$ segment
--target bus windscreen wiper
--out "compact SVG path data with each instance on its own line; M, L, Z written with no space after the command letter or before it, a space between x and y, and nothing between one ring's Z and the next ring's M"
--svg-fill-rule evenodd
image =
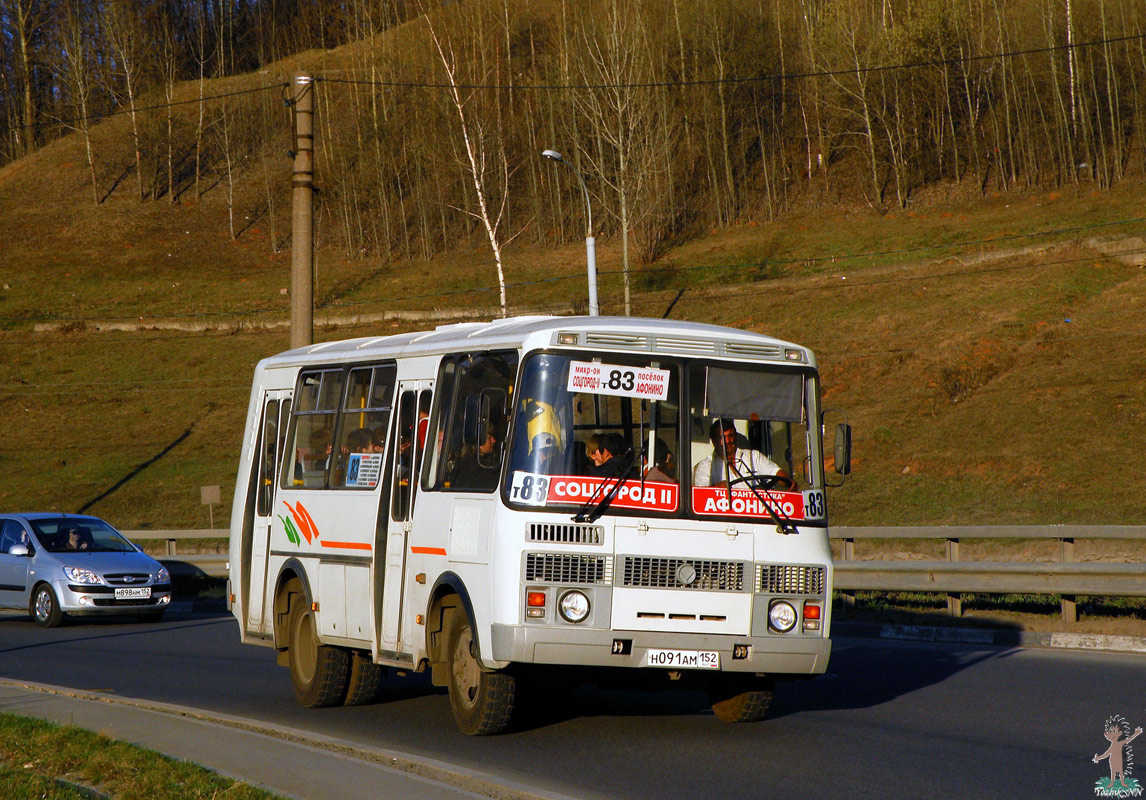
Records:
M729 496L729 502L731 507L731 489L734 484L745 483L750 490L762 504L780 533L785 534L794 534L799 532L797 527L779 504L774 504L772 500L761 492L760 488L753 483L755 479L765 480L775 476L751 474L727 482L726 489ZM765 492L770 490L771 486L763 488Z
M614 482L598 501L596 493L584 504L572 518L574 522L585 523L595 522L604 513L620 491L638 455L642 451L630 448L625 457L626 461L615 477ZM608 483L608 478L599 488L604 488Z

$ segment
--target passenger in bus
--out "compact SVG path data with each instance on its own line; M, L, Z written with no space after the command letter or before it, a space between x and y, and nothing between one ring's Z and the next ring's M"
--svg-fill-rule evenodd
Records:
M654 444L654 463L649 465L647 453L642 453L642 459L644 466L643 479L647 481L671 483L675 483L675 464L672 454L667 445L661 438L657 437Z
M370 431L366 429L360 428L349 432L346 437L346 450L350 453L370 453L373 446L373 438Z
M768 476L777 475L784 479L782 485L792 486L789 475L760 451L738 447L738 434L732 421L727 419L715 419L710 428L710 439L713 445L713 455L701 460L694 469L693 485L698 487L727 486L730 473L732 481L754 475Z
M429 419L431 400L431 396L429 392L423 392L419 399L418 417L417 426L417 437L419 452L424 448L429 424Z
M310 468L314 470L325 470L328 464L332 449L332 436L329 428L322 427L314 430L309 438L310 452Z
M602 435L599 450L599 461L595 459L596 466L590 469L589 474L597 477L612 478L618 477L628 463L629 473L626 477L637 477L637 472L635 464L629 463L625 457L630 451L630 447L623 436L618 433L613 432Z
M367 452L376 453L380 453L384 452L384 440L385 432L381 426L378 429L368 432L370 436L370 444Z
M463 453L450 484L450 488L464 490L474 489L489 490L496 488L500 463L500 433L494 425L489 425L484 440L475 448L471 446Z
M583 470L584 474L591 475L595 474L595 470L599 469L605 458L602 448L601 450L604 434L599 433L592 433L585 442L585 454L587 461L584 465Z

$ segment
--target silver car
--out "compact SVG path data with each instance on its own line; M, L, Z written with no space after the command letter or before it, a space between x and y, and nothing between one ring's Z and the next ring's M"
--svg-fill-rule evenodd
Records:
M169 572L159 562L147 555L107 523L97 517L54 513L26 513L22 514L0 514L0 607L27 609L36 623L44 627L55 627L70 615L131 615L150 621L159 621L170 602L172 590Z

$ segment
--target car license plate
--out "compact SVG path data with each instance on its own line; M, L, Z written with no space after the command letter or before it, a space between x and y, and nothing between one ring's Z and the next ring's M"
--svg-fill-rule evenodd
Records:
M651 649L647 651L646 666L678 669L682 668L693 669L720 669L720 663L719 652L712 651Z
M116 588L114 593L115 599L149 599L151 596L151 587L133 587L131 588Z

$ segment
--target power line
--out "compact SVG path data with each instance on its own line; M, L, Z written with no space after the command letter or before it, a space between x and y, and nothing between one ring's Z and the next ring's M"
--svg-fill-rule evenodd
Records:
M315 79L324 82L392 88L519 91L584 91L610 89L677 88L693 86L732 85L866 74L933 67L939 67L1049 53L1065 50L1075 50L1141 40L1146 38L1146 33L1013 51L893 64L830 70L820 70L757 76L714 79L639 82L610 84L531 84L515 85L493 84L458 84L404 81L386 81L319 77Z
M244 90L237 90L233 92L194 98L186 100L123 109L84 116L74 117L66 119L47 120L10 127L27 130L51 125L68 126L85 121L97 121L126 114L165 109L184 105L228 98L256 93L276 88L280 89L289 87L289 83L277 83Z

